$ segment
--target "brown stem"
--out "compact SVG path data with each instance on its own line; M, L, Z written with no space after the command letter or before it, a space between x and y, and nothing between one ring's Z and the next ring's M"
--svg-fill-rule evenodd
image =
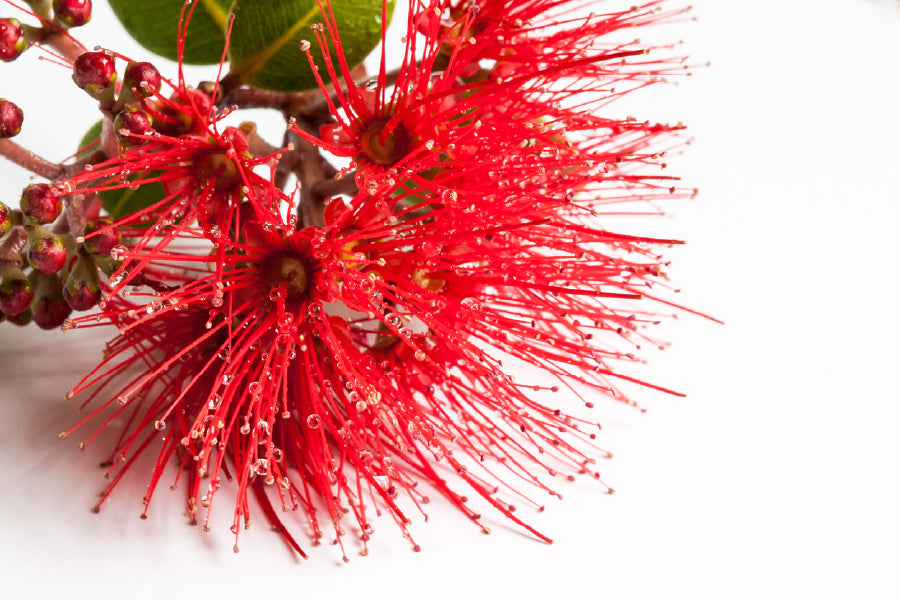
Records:
M34 43L51 48L58 54L69 61L74 62L79 56L88 50L63 29L48 21L44 21L42 27L37 28L28 26L24 26L29 40Z
M80 56L88 50L65 32L54 32L42 43L48 45L61 55L73 63Z
M67 230L77 237L83 235L87 221L85 206L85 196L82 194L74 194L67 197L65 214L65 218L60 220L60 224L65 223Z
M318 147L298 135L291 133L291 143L296 146L294 168L302 184L300 191L300 201L298 212L303 225L320 227L325 225L324 213L326 200L330 197L340 194L354 195L359 192L353 177L336 179L337 169L321 155ZM309 130L310 126L306 123L304 130Z
M71 164L61 165L63 172L63 178L68 178L84 171L86 165L93 165L107 160L108 156L103 150L98 149L92 152L88 155Z
M12 162L34 173L52 181L66 178L81 172L87 164L94 164L107 159L106 153L101 150L97 150L73 163L66 165L57 164L41 157L8 139L0 139L0 155L5 157Z
M217 103L220 107L224 106L237 105L242 109L251 108L270 108L280 110L286 114L293 114L300 111L314 99L318 94L311 91L292 93L278 92L263 90L251 87L238 87L222 94L222 98Z
M296 150L297 160L295 167L295 172L302 183L298 209L299 216L304 227L312 226L319 227L324 226L324 198L317 198L313 192L317 183L324 181L328 177L318 148L304 138L290 131L288 137L290 142ZM298 121L298 125L309 133L313 128L310 123Z
M354 196L360 191L353 177L344 177L340 179L334 179L332 175L332 178L319 181L312 186L312 196L323 201L329 197L343 194Z
M252 122L242 122L238 128L246 134L249 145L249 151L256 156L270 156L276 154L283 149L269 143L258 134L256 124Z
M56 163L51 162L35 154L9 139L0 139L0 156L3 156L12 162L38 175L50 180L54 180L62 176L65 172L64 167Z

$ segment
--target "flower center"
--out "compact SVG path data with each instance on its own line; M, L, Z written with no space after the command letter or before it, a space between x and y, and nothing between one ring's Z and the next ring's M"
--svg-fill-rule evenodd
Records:
M276 255L265 262L261 269L261 277L263 286L271 290L283 289L287 300L298 300L304 295L309 286L309 272L307 267L300 258L290 255Z
M368 124L360 136L360 151L377 165L393 165L409 152L409 135L406 129L400 123L385 136L382 135L387 124L387 120L377 120Z

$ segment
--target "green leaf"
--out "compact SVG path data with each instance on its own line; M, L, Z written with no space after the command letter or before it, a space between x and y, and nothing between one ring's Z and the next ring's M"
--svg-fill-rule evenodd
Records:
M114 13L131 36L145 48L154 53L174 61L178 60L178 26L184 0L108 0ZM185 42L184 59L185 64L218 64L221 60L225 45L225 33L232 0L194 0L194 12L191 17Z
M154 204L166 196L162 183L158 182L152 182L138 186L136 189L124 188L105 191L99 194L102 201L104 210L114 219L120 218L137 212ZM151 172L148 177L156 177L158 172ZM141 227L141 223L135 222L130 226Z
M137 189L123 188L104 191L99 193L104 210L114 219L128 215L143 209L157 202L166 196L164 188L160 182L153 182L141 185ZM102 127L102 119L91 127L81 140L78 148L82 149L100 139ZM158 173L152 172L147 177L155 177ZM83 156L86 152L81 152L78 156Z
M310 25L324 22L317 0L235 0L232 10L235 16L229 50L231 73L237 80L264 89L279 91L298 91L316 88L317 84L305 53L300 50L301 40L309 41L321 75L328 82L327 74ZM346 59L351 67L359 64L380 41L382 31L381 16L382 0L332 0L331 4ZM394 1L388 2L388 19L393 11ZM336 52L332 45L330 51L337 67Z
M102 119L96 122L85 134L79 143L79 150L75 157L77 159L83 158L92 152L97 149L97 145L87 150L87 146L99 141L102 129L103 121Z

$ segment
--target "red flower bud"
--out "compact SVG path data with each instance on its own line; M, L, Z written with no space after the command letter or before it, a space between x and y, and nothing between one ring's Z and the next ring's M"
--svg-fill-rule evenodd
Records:
M16 19L12 18L2 18L0 21L0 60L7 62L14 60L27 48L28 43L23 29L20 22Z
M212 102L209 96L197 89L188 88L183 92L177 92L173 94L169 101L162 105L159 112L162 118L155 123L156 130L165 135L176 137L195 129L204 129L205 125L199 117L206 118L212 107Z
M0 97L0 139L13 137L20 132L23 121L23 112L16 104Z
M62 207L62 203L57 191L48 184L40 183L38 184L30 184L23 190L20 203L20 207L24 214L42 224L52 223L60 214Z
M114 130L119 140L128 146L137 146L145 143L149 140L131 134L148 135L152 130L152 119L148 113L135 104L129 104L123 108L115 118L114 123Z
M0 263L0 310L9 317L17 315L28 309L34 297L34 291L31 283L19 267L11 263Z
M85 250L94 255L108 255L112 249L119 243L120 239L118 231L109 219L100 219L88 223L85 228L83 243Z
M91 18L92 8L92 4L91 0L53 0L53 7L56 20L69 27L77 27L86 24Z
M32 306L33 320L41 329L52 329L60 327L71 314L72 309L65 300L63 292L63 286L61 278L57 275L48 275L34 272L30 278L35 290L35 296Z
M50 274L60 271L65 265L67 257L67 252L63 239L42 227L36 227L31 230L23 253L28 263L35 269L43 273Z
M77 58L74 64L73 79L78 87L84 89L88 94L97 99L106 91L110 89L116 79L115 63L113 57L103 52L86 52Z
M222 134L222 140L225 142L230 144L236 153L240 155L243 154L249 150L249 141L245 132L239 128L229 126L225 128Z
M15 315L7 315L7 322L20 326L25 326L29 324L32 320L33 315L30 306L20 313Z
M43 329L55 329L61 326L69 316L73 310L67 303L61 294L58 299L54 297L44 297L37 300L33 306L33 322Z
M96 264L89 254L81 252L72 268L63 290L66 302L75 310L81 311L88 310L99 302L101 296L101 292Z
M220 192L229 191L242 183L240 172L236 163L227 154L227 150L206 150L199 153L194 161L194 173L200 184L204 185L214 181L216 190Z
M4 235L8 231L11 226L11 216L9 208L4 204L0 201L0 236Z
M156 94L160 90L161 80L159 72L153 65L147 62L130 62L126 67L124 74L124 87L128 89L135 88L140 95L146 97Z

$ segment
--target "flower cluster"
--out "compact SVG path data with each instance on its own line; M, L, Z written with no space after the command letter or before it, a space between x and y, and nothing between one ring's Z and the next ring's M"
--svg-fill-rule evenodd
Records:
M592 408L598 395L633 404L619 388L619 381L670 391L617 372L616 363L633 360L642 343L658 344L644 330L671 309L660 249L679 241L613 232L604 216L656 210L656 203L693 194L660 170L665 152L681 144L681 125L608 118L602 109L618 96L685 71L683 61L635 41L619 42L635 28L683 17L657 1L589 16L570 0L417 0L405 16L407 32L398 69L390 69L383 49L376 75L366 80L345 58L342 30L329 1L308 39L300 44L321 89L298 96L271 97L224 80L191 88L182 75L167 81L151 66L107 51L83 52L73 62L74 82L97 100L106 121L84 160L49 184L30 185L17 212L0 205L5 256L25 255L31 274L13 259L0 262L0 310L11 319L30 310L39 324L68 330L107 323L118 328L99 365L71 390L87 415L62 437L78 434L85 443L125 419L106 466L111 480L98 509L141 454L157 455L144 499L147 507L172 462L187 493L187 517L209 528L212 502L223 484L237 491L231 526L236 538L256 509L302 554L280 510L300 510L315 544L328 532L343 549L347 535L366 548L375 515L386 511L409 539L410 509L423 513L429 489L441 495L487 532L470 494L546 542L550 540L519 517L515 503L542 509L541 494L559 495L553 481L583 473L597 478L596 423L566 414L564 395ZM283 147L263 142L252 124L225 125L235 107L266 101L279 105L290 119ZM546 375L533 381L516 381L515 364ZM57 219L64 205L67 212L58 236L40 227ZM194 6L186 2L179 33L182 46ZM127 62L121 82L116 76L116 62ZM388 2L382 2L381 23L389 22Z

